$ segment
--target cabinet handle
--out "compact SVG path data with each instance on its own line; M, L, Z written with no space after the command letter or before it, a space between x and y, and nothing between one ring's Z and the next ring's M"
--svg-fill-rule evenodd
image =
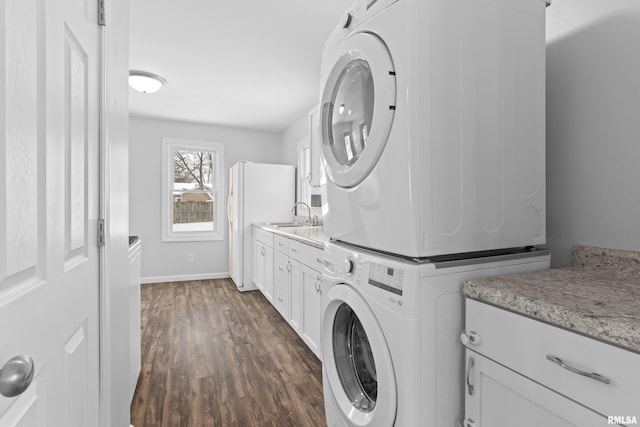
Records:
M284 269L280 266L278 266L278 268L280 271L284 271Z
M473 419L468 418L463 421L463 427L477 427L477 425Z
M323 264L323 260L320 258L316 258L316 261L321 264Z
M480 345L482 340L481 339L480 335L476 332L475 331L471 331L467 333L463 331L460 336L460 339L463 345L467 346L472 345L476 346Z
M322 285L322 278L318 277L315 280L314 284L314 288L315 288L317 294L322 294L321 283Z
M291 248L292 253L293 252L297 252L297 249L293 248Z
M260 251L262 255L265 255L266 251L264 246L260 248Z
M551 355L547 355L546 359L573 373L590 378L608 385L611 382L608 378L596 373L592 373L581 370L570 365L564 362L561 358Z
M468 360L468 364L466 374L466 383L468 388L468 392L469 396L473 396L474 386L471 384L470 379L471 371L474 366L475 363L473 358L469 356Z
M290 272L292 268L292 265L289 263L287 263L286 269Z

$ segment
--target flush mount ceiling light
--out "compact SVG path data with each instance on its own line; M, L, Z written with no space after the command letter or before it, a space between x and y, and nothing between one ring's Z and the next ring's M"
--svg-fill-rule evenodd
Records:
M139 92L147 94L156 92L167 82L164 78L156 74L144 71L134 70L129 70L129 85L134 89Z

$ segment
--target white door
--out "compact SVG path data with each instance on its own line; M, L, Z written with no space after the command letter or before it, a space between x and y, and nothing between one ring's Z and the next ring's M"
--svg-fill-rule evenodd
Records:
M357 185L364 180L375 166L385 147L391 128L396 106L396 84L395 71L391 56L384 42L375 35L368 33L356 33L342 42L338 59L325 80L321 101L320 132L322 143L322 153L328 178L339 187L349 188Z
M0 154L0 332L0 367L4 365L2 393L13 397L0 396L0 426L97 426L99 413L98 354L99 265L96 228L98 215L99 185L98 181L99 47L96 0L1 0L0 5L0 60L1 139ZM28 383L28 363L3 365L17 355L30 355L35 367L30 385L24 390L20 383Z

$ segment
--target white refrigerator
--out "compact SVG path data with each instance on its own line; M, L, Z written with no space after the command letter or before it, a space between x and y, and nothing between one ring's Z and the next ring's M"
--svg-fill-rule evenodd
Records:
M232 166L229 171L228 218L229 228L229 271L232 279L240 291L247 291L257 289L253 282L253 257L252 224L256 222L288 222L293 220L293 214L292 209L295 202L295 167L288 165L265 164L242 161Z

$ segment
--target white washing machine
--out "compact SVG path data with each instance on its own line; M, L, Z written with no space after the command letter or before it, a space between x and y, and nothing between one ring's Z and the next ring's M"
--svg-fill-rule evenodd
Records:
M325 248L325 259L322 332L323 388L328 426L391 427L458 427L462 416L463 388L463 350L458 338L463 326L463 282L470 279L515 273L545 270L549 268L549 253L543 250L491 252L475 259L438 258L434 262L418 263L330 242Z
M358 0L353 4L322 49L320 119L321 149L327 180L323 209L325 232L332 239L395 254L418 258L436 255L545 244L545 0Z

